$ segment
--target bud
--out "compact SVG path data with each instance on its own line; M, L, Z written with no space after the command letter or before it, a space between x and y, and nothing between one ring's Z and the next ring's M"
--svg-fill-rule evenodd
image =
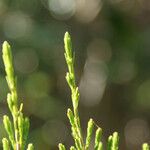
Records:
M9 144L7 139L5 138L3 138L2 141L3 146L3 150L10 150Z
M68 109L67 114L67 115L72 126L74 126L75 125L73 112L72 113L71 109Z
M87 131L86 144L86 149L88 149L91 141L91 137L93 132L94 124L93 119L90 119L88 123Z
M70 34L67 32L66 31L64 38L64 43L66 55L67 57L72 58L72 46Z
M145 142L142 146L142 150L150 150L149 145L146 143Z
M99 147L99 143L101 139L102 134L102 130L103 129L99 128L96 130L95 137L95 144L94 148L97 149Z
M111 150L112 144L112 136L111 134L108 138L107 149L110 150Z
M70 150L76 150L74 146L72 146L71 145Z
M97 150L103 150L103 146L102 142L99 142L99 144Z
M27 150L34 150L34 148L33 144L28 144L28 146Z
M113 133L112 142L112 147L116 150L118 150L119 137L117 132L115 132Z
M65 146L61 143L59 145L59 150L66 150Z

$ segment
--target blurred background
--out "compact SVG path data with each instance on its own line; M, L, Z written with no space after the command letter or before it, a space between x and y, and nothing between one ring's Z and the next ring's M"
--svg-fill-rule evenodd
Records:
M20 100L24 102L24 113L30 117L31 126L30 129L29 141L34 143L36 150L57 150L57 144L60 142L65 143L68 147L73 143L70 130L70 125L66 115L67 108L72 106L70 96L70 91L65 80L65 73L67 70L64 58L63 38L65 31L69 31L72 37L73 44L73 48L76 54L75 65L77 80L81 94L80 99L80 115L84 136L86 132L87 121L91 116L103 129L103 140L106 144L107 138L113 131L118 131L120 136L120 149L127 150L141 150L141 143L150 141L150 1L146 0L29 0L0 0L0 44L6 39L11 44L13 51L15 70L18 77L18 88ZM8 89L5 78L4 66L0 58L0 139L6 135L2 122L2 116L6 113L10 115L6 102L6 97Z

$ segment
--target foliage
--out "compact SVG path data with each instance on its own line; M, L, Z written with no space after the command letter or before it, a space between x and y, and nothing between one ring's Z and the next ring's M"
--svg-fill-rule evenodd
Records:
M74 140L75 146L71 146L70 149L71 150L89 150L94 126L98 127L97 128L95 135L95 137L94 150L103 150L103 142L101 141L102 137L102 129L96 125L92 118L88 122L87 129L87 133L86 138L84 143L84 140L82 134L79 115L78 109L79 97L80 96L78 88L76 85L75 79L74 62L75 55L74 54L72 51L72 47L71 38L68 32L66 32L64 37L64 41L65 53L64 52L66 63L67 63L68 71L66 74L66 79L69 86L71 90L71 96L73 108L73 111L69 108L67 112L67 115L70 122L72 134L72 136ZM119 148L119 137L117 132L114 132L113 134L109 136L107 144L107 150L118 150ZM143 150L149 150L149 145L146 143L144 143L142 147ZM59 150L64 150L66 149L64 145L61 142L59 145Z
M25 118L22 111L23 109L23 103L19 104L18 101L17 83L17 79L14 73L12 54L10 45L5 41L3 44L3 60L5 68L6 74L6 79L10 92L7 96L7 100L8 106L12 116L12 122L8 115L4 115L3 120L4 126L8 136L8 138L3 138L2 142L3 144L3 150L22 150L26 149L26 143L29 130L29 120L26 116ZM92 119L89 120L87 126L87 132L86 139L84 140L81 127L79 114L78 110L79 100L79 96L80 96L78 88L76 84L74 66L74 60L75 56L73 52L72 51L72 47L71 38L68 32L67 31L64 38L65 50L65 57L68 68L68 71L66 75L66 79L69 86L71 90L71 96L73 108L73 111L69 108L67 112L67 115L69 119L71 126L72 135L74 140L75 145L70 147L70 150L89 150L90 148L91 143L92 135L94 131L94 127L96 127L95 138L94 146L93 150L103 150L104 148L102 140L102 129L98 126L96 124ZM113 134L109 136L107 144L107 150L118 150L119 148L119 137L117 132L114 132ZM150 149L148 144L144 143L142 146L142 150L148 150ZM59 150L66 150L65 146L61 143L59 145ZM28 144L27 149L28 150L33 150L34 148L32 144Z
M104 132L102 140L106 140L112 129L119 131L122 134L119 134L120 139L125 139L120 144L123 149L130 150L130 149L137 150L144 141L148 142L150 135L150 104L150 70L149 72L150 64L150 24L149 18L150 8L149 0L90 0L92 1L58 0L0 0L0 34L1 44L4 39L10 42L13 49L13 53L15 66L15 72L18 76L17 81L19 92L19 97L23 98L24 108L26 114L30 115L30 122L32 122L32 126L30 129L30 140L34 141L34 146L38 150L44 149L45 150L57 150L58 140L68 145L72 141L66 127L66 119L64 111L70 101L67 101L68 95L64 78L65 69L63 53L63 43L62 39L65 31L68 29L72 36L76 55L76 71L77 75L76 80L80 87L80 116L82 127L85 130L87 121L90 115L102 127ZM4 73L1 59L0 61L0 114L6 113L7 108L5 98L8 91L7 85L3 76ZM5 136L2 123L0 125L0 139ZM54 131L56 132L55 137L50 135ZM71 9L76 9L70 13L66 12ZM1 115L0 120L3 120Z
M3 60L5 68L6 74L6 79L8 86L10 90L10 93L7 94L7 100L8 106L12 116L13 120L11 121L10 117L6 115L3 116L3 120L4 126L9 138L9 141L7 138L3 138L2 142L3 144L3 149L6 150L12 150L10 149L17 150L24 150L26 146L26 142L29 130L29 120L26 116L25 118L22 111L23 110L23 106L22 102L19 106L18 100L17 85L17 79L14 73L13 63L11 49L10 45L5 41L3 44L3 51L2 49L3 55ZM34 149L32 144L28 144L28 146L27 150L32 150Z

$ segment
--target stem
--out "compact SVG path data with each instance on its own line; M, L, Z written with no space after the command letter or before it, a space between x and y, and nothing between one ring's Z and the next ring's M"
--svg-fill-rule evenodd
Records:
M9 44L5 41L3 44L3 60L5 68L6 75L6 79L8 86L10 90L10 93L8 93L7 98L7 100L8 106L12 115L13 121L11 122L8 116L5 115L3 120L4 126L6 130L10 141L13 149L16 150L24 150L26 141L28 135L29 127L29 120L25 117L24 119L22 111L23 105L23 104L20 105L20 109L19 107L18 100L17 85L17 81L14 72L12 56L11 52L11 48ZM33 146L34 145L30 144L29 150L31 149L33 150ZM6 148L7 141L5 140L3 140L5 146Z
M80 146L81 143L81 146L82 150L86 149L85 148L82 134L79 115L78 109L79 95L80 95L79 92L78 87L76 85L75 75L74 66L74 57L72 51L72 47L71 38L68 32L66 32L64 37L65 53L65 57L68 68L68 73L66 75L66 79L71 90L71 94L72 102L73 107L75 128L77 128L73 130L78 132L74 138L76 145L77 145L76 141L78 141ZM79 141L78 140L79 137Z

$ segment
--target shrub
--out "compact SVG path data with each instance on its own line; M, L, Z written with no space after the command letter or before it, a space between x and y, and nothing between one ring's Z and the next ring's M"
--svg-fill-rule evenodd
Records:
M23 103L19 104L18 100L17 83L17 79L14 73L13 62L10 45L5 41L3 44L2 53L3 51L3 60L5 68L6 76L6 80L10 91L11 92L7 94L7 104L12 116L12 120L6 115L4 115L3 119L3 123L8 136L8 138L3 138L2 140L3 146L3 150L22 150L26 149L28 150L32 150L34 149L33 144L28 144L27 149L26 147L26 143L29 130L29 120L26 116L25 118L22 111L23 109ZM96 134L95 135L95 140L93 150L103 150L103 143L101 140L102 134L102 130L98 125L97 126L93 120L94 119L89 119L88 123L87 124L87 128L86 139L83 138L78 108L79 102L79 97L80 95L79 90L76 84L74 66L74 61L75 56L72 50L72 47L71 38L68 32L66 32L64 38L65 54L64 54L68 69L68 71L66 74L66 80L70 88L71 92L71 96L73 108L72 109L68 108L67 115L70 122L71 128L72 136L74 140L74 146L70 146L70 150L89 150L91 142L92 134ZM114 132L113 134L108 137L107 146L107 150L118 150L119 148L119 137L117 132ZM142 146L142 150L150 150L149 145L145 142ZM60 142L59 146L59 150L66 150L65 146L61 143ZM94 132L94 128L97 128L96 129L95 133Z
M17 150L22 150L26 149L26 142L29 130L29 120L26 116L25 118L22 111L23 109L23 103L19 104L18 101L17 83L17 79L14 73L13 62L12 54L10 45L5 41L3 44L2 53L3 51L3 60L5 68L6 76L6 80L10 91L11 92L7 94L7 103L12 116L12 120L6 115L3 116L3 123L8 136L8 140L7 138L3 138L2 140L3 146L3 150L12 150L10 149ZM28 144L27 150L32 150L34 149L32 144Z

